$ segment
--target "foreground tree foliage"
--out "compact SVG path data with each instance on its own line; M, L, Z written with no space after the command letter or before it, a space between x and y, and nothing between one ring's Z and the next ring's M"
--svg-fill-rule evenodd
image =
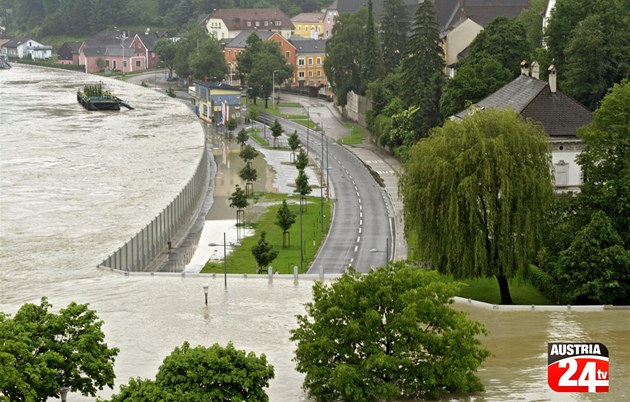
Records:
M605 304L621 303L626 304L630 301L630 251L624 249L622 239L614 228L611 220L603 211L599 211L593 215L590 222L577 234L570 247L561 253L558 265L558 277L565 290L565 296L568 302L574 304L592 303Z
M39 305L27 303L23 305L13 317L0 313L0 400L17 401L44 401L48 398L59 397L59 387L69 387L72 392L79 392L84 395L95 396L97 391L106 386L113 388L115 376L113 367L115 358L119 350L115 348L107 348L101 328L103 323L86 304L71 303L57 314L49 311L52 305L43 297Z
M490 352L480 348L480 343L476 336L486 333L481 324L467 319L463 313L453 309L448 305L458 288L458 284L441 282L437 273L397 264L378 268L365 275L350 270L330 286L317 282L313 288L313 301L305 304L307 314L298 316L298 327L291 331L291 340L298 343L295 359L298 371L306 374L304 385L311 397L318 401L375 401L396 397L433 398L445 392L467 392L483 390L482 384L474 373Z
M129 384L121 386L120 393L112 397L112 402L135 401L242 401L264 402L269 400L265 390L274 375L273 366L269 365L264 354L258 357L253 353L235 349L231 342L225 347L216 344L208 348L202 346L192 347L185 341L182 347L177 347L162 363L154 380L130 379Z
M412 231L418 235L414 245L420 257L434 265L440 272L450 274L458 278L485 277L495 276L499 282L502 304L512 304L507 280L524 271L538 250L542 240L544 222L553 197L550 150L546 135L537 124L524 120L513 111L486 110L477 112L459 122L448 121L443 127L435 129L429 138L420 141L413 147L401 181L407 237Z

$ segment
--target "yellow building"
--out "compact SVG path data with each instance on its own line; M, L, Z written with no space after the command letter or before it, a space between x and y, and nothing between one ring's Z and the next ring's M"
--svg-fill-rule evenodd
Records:
M324 27L324 18L325 14L320 12L313 13L301 13L290 19L294 26L294 34L305 38L316 39L323 37Z
M325 51L326 40L322 39L313 40L311 39L293 39L289 41L295 46L296 52L296 64L294 69L295 81L301 87L317 87L325 91L329 89L328 81L324 71Z

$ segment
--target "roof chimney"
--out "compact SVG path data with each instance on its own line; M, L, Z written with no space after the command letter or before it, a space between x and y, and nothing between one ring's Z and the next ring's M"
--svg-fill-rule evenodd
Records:
M551 64L548 69L548 74L549 86L551 93L556 93L557 90L556 71L555 65Z
M521 75L529 76L529 65L527 61L525 60L524 60L520 63L521 69Z
M539 79L539 64L537 61L533 61L531 65L531 76L536 79Z

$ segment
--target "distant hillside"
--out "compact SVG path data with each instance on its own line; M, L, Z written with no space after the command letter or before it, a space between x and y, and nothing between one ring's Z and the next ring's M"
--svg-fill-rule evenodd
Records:
M280 7L287 15L292 16L304 11L312 11L324 8L330 4L333 0L102 0L98 1L76 0L0 0L0 24L6 27L8 36L28 35L37 39L49 37L85 38L105 29L115 27L142 29L148 27L178 30L187 23L196 21L198 16L209 14L215 9L239 7L243 8L264 7Z

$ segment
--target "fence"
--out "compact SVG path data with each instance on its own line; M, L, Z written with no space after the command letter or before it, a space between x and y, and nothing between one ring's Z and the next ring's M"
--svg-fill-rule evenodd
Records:
M197 168L193 176L171 203L149 223L132 238L102 262L98 267L127 272L144 272L151 271L151 265L158 257L170 248L183 233L184 229L188 229L204 199L209 185L209 163L207 146L205 146Z

